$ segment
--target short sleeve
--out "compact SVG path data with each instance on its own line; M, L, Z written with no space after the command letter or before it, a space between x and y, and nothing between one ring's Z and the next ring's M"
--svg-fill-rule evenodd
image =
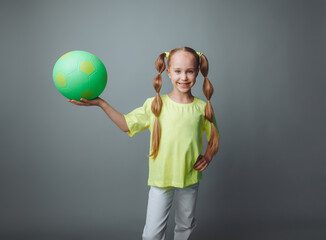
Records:
M208 142L210 140L211 130L211 124L206 118L205 121L205 128L207 139ZM213 117L213 123L215 126L217 130L219 137L220 140L220 134L217 123L215 116L214 114Z
M131 137L140 132L148 128L149 128L150 124L151 110L151 99L147 99L143 105L144 106L135 109L129 113L125 115L124 115L127 125L129 129L128 135Z

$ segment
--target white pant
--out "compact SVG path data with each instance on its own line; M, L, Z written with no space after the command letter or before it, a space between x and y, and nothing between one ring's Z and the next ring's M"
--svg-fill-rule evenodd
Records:
M167 190L165 189L151 186L149 192L149 196L147 209L146 222L143 232L143 240L164 240L167 223L168 218L174 195L174 191L176 193L175 204L175 219L174 240L188 240L196 225L195 212L196 203L198 192L199 183L183 188L179 188L173 187Z

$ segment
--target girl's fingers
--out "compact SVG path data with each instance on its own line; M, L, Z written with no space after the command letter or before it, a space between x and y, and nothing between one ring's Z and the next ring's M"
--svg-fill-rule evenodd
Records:
M88 100L84 99L83 101L71 100L67 100L70 102L76 105L85 106L89 106L90 104L86 102Z
M193 165L196 166L196 167L204 161L206 160L203 158L204 157L200 155L197 160L195 164Z
M79 102L81 105L89 105L88 100L83 98L81 98Z
M202 161L197 162L194 166L195 169L199 169L200 168L205 164L206 164L206 162L201 160Z
M205 170L208 165L206 162L202 162L204 163L200 165L196 168L194 169L200 172L204 170Z
M197 167L203 162L202 159L198 160L194 165L194 167Z
M86 104L88 106L98 105L97 104L95 99L90 100L83 98L79 99Z
M206 163L207 162L203 161L197 166L195 167L198 169L199 169L203 167Z
M195 164L193 168L198 171L201 172L206 169L209 164L209 162L206 158L202 157L200 157L198 161Z
M68 100L69 102L74 104L78 104L77 101L73 100Z
M200 161L197 161L194 165L193 167L196 168L200 163Z
M206 165L199 170L197 171L201 172L205 170L208 165L207 163Z

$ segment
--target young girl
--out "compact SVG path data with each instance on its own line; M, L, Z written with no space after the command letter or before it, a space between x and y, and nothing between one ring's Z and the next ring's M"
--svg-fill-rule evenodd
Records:
M155 66L159 74L154 78L153 85L157 95L153 98L148 98L142 106L125 115L121 114L100 97L92 100L80 99L82 101L68 100L76 105L89 106L93 105L100 106L114 123L123 131L132 136L148 127L151 132L148 185L150 186L145 227L142 236L144 240L165 239L165 232L169 213L175 193L175 221L174 238L179 240L188 239L196 226L195 211L199 182L202 177L202 172L207 167L218 150L219 133L210 100L213 93L213 87L207 77L208 71L208 61L204 55L188 47L174 48L170 53L163 53L156 59ZM204 77L203 91L207 99L207 103L192 95L191 90L195 84L199 69ZM159 95L162 82L161 73L166 69L174 89L167 95ZM205 130L208 142L205 154L201 155L203 146L202 139ZM165 63L165 58L167 58L167 69Z

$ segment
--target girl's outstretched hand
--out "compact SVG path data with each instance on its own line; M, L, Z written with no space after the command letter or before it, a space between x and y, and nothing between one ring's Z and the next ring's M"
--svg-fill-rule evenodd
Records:
M196 170L200 172L201 172L206 169L206 168L209 164L211 160L208 160L205 156L201 155L199 155L196 162L193 167Z
M97 97L97 98L90 100L88 100L84 98L79 99L82 101L72 100L68 99L69 102L75 104L75 105L84 106L99 106L102 100L101 98Z

